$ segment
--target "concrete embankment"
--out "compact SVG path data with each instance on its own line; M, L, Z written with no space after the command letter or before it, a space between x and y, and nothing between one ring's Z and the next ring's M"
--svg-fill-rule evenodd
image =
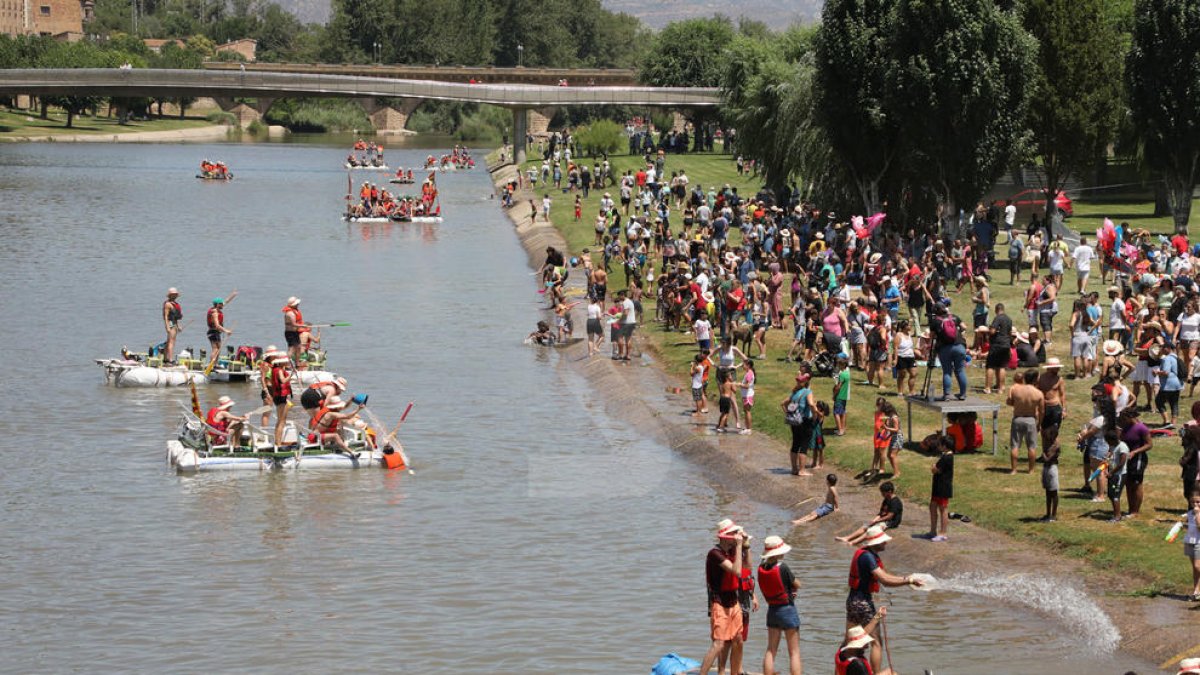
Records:
M848 532L876 511L880 500L877 485L861 485L850 472L828 465L816 477L795 477L789 473L788 447L774 439L757 433L751 436L713 434L714 413L701 425L687 412L692 404L687 384L668 374L645 337L635 340L635 360L621 363L600 355L588 359L584 341L560 350L561 361L577 369L602 397L607 414L653 438L693 462L725 489L795 512L794 518L815 508L824 493L824 473L838 473L841 510L827 517L842 532ZM979 580L1030 575L1030 588L1077 588L1105 612L1120 632L1119 650L1168 667L1187 656L1200 655L1197 611L1190 604L1169 596L1143 597L1131 594L1142 585L1136 580L1105 572L1082 562L1055 555L1052 550L961 522L951 524L951 543L935 544L911 535L928 530L926 505L909 503L903 525L888 548L888 567L901 572L925 571L941 578L960 577L966 573ZM518 190L508 214L535 270L543 264L547 245L569 254L565 239L551 223L531 218L530 200L537 198L531 190ZM999 594L980 588L981 595L1032 607L1059 623L1057 631L1075 634L1094 626L1084 612L1061 611L1017 592ZM489 166L496 192L519 176L513 164ZM926 472L933 459L906 453L904 471ZM758 400L755 415L781 415L779 401ZM578 273L572 274L567 285L578 288L585 284Z

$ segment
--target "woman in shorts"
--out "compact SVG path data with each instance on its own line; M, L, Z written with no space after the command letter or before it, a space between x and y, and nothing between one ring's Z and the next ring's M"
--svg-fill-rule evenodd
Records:
M914 339L911 333L911 326L909 321L905 319L898 322L895 329L895 335L892 341L891 363L895 370L897 393L901 395L915 395L916 363L916 352Z
M601 321L603 314L603 309L597 300L593 298L589 303L587 307L587 312L586 331L588 342L588 355L589 357L598 352L603 341L603 329Z

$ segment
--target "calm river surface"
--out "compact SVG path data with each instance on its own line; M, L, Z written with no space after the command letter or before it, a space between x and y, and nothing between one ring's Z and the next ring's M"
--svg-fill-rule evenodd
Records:
M538 300L521 247L494 200L484 170L440 177L446 222L439 226L348 226L338 220L348 179L340 167L347 145L312 143L194 145L0 144L0 562L0 669L5 672L222 671L289 672L373 671L642 673L669 650L699 658L707 644L702 561L717 519L733 514L759 538L782 529L789 515L718 491L696 468L603 413L602 402L558 355L521 345L537 316ZM281 306L296 294L308 320L353 322L324 332L331 365L389 421L416 400L403 435L417 475L378 471L175 476L163 459L187 391L107 388L93 359L161 341L160 303L168 286L180 287L187 326L179 345L204 347L203 315L212 297L240 291L226 312L235 344L281 343ZM902 672L979 673L1119 672L1145 664L1087 654L1068 628L1023 609L955 595L899 592L889 621L896 667ZM829 546L829 527L815 526L798 539L788 561L806 585L801 594L805 664L809 673L829 673L842 621L848 549ZM200 389L204 406L229 393L244 411L258 405L253 387L213 384ZM237 180L225 185L192 178L202 157L229 161ZM754 618L746 668L757 671L765 635L762 613ZM412 166L426 154L389 145L390 164ZM355 182L384 176L356 171Z

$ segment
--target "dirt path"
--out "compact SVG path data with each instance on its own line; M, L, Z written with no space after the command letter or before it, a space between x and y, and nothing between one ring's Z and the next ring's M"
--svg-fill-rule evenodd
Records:
M112 134L104 133L72 133L68 131L37 136L0 136L0 141L13 142L94 142L100 143L125 142L163 142L167 143L185 141L210 140L224 139L230 128L221 124L202 127L173 130L151 131L138 131Z
M951 542L937 545L910 535L925 531L928 520L927 504L908 503L905 522L888 549L889 562L899 570L927 572L943 578L966 571L987 575L1043 574L1080 588L1106 612L1121 633L1120 650L1169 668L1182 658L1200 654L1200 606L1169 597L1146 598L1127 595L1143 583L1093 568L1080 561L1057 556L1051 549L1016 541L1010 537L956 521L951 524ZM717 435L710 430L716 414L710 414L707 425L698 426L686 411L692 405L687 383L667 375L655 355L648 350L630 362L616 362L602 356L588 358L585 341L560 350L561 359L579 370L603 399L607 414L641 430L702 468L716 482L759 501L786 508L810 497L814 498L794 513L797 517L809 511L825 492L820 476L803 478L790 475L787 447L766 435ZM523 189L514 195L515 206L508 213L533 268L541 267L547 245L566 252L566 242L553 224L530 220L528 202L535 194ZM841 530L848 531L878 510L878 485L863 485L849 473L829 465L821 473L838 473L841 511L827 517ZM518 175L514 166L490 167L497 192ZM757 414L779 414L776 401L760 401ZM932 460L910 460L911 470L924 472ZM644 340L638 340L635 349L651 349ZM573 275L568 286L584 285ZM667 393L673 387L682 387L681 394Z

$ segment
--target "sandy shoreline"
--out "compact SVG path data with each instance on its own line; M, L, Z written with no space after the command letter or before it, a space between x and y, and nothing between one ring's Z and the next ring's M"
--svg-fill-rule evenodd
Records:
M1135 597L1127 594L1142 586L1142 582L1097 570L1079 561L1055 555L1052 549L1017 541L1005 535L958 522L951 525L952 542L946 546L911 538L910 534L924 531L928 516L925 504L909 503L904 524L889 549L889 562L901 570L926 572L946 577L966 571L987 575L1044 574L1078 587L1103 609L1122 634L1118 649L1169 668L1182 658L1200 654L1196 627L1200 614L1187 603L1171 597ZM646 341L637 339L635 349L647 350L632 362L617 362L601 357L588 359L584 342L561 350L563 359L577 369L602 396L607 413L639 429L689 459L726 488L786 509L809 497L820 499L824 489L820 478L796 478L787 471L787 447L766 435L716 435L709 430L716 415L710 415L708 426L698 426L684 411L692 404L685 383L667 374ZM543 221L531 222L528 204L536 195L523 189L514 195L515 206L507 213L534 269L541 266L547 245L566 251L566 241L553 225ZM821 471L838 473L842 510L828 517L840 531L848 531L877 510L879 497L876 485L863 486L849 473L829 465ZM497 193L518 175L515 166L489 166ZM932 460L913 455L907 459L908 471L925 472ZM762 401L759 414L773 414L777 407L773 401ZM670 387L685 386L682 394L663 393ZM796 517L812 509L811 501L795 512ZM567 285L582 286L582 280L573 275Z
M123 142L146 143L158 142L169 143L185 141L214 140L225 139L230 128L221 124L187 129L155 131L137 131L111 134L105 133L80 134L67 131L39 136L8 137L0 136L0 141L16 143L27 142L73 142L118 143Z

